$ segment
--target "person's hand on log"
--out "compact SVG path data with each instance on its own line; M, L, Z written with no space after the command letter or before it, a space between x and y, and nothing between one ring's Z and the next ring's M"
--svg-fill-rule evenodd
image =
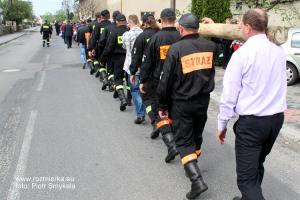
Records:
M213 24L214 23L213 19L212 19L208 17L205 17L201 19L201 22L205 24Z

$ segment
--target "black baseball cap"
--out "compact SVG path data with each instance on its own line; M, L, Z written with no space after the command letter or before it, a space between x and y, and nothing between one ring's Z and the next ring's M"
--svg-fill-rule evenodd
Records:
M105 17L110 15L110 12L106 9L104 10L102 10L100 14L101 14L101 16Z
M176 14L174 10L170 8L166 8L162 10L160 16L161 19L167 18L168 19L176 19Z
M154 19L154 15L149 13L146 14L142 16L142 21L143 23L147 22L149 17L153 17Z
M121 12L117 10L113 12L113 19L115 20L118 15L122 13Z
M182 15L178 22L181 25L186 28L190 28L197 29L199 28L199 19L194 15L190 13L185 13L187 14Z
M97 18L101 17L101 13L100 12L96 12L95 15L96 19Z
M126 21L126 19L125 15L121 14L120 14L116 16L116 21Z

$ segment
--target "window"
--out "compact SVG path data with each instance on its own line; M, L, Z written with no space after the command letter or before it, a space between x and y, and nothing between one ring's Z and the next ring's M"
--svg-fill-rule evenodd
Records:
M300 32L298 33L294 33L292 36L291 44L292 48L300 48Z
M145 12L141 12L141 18L146 14L153 14L151 15L155 16L155 12L149 11L143 11Z

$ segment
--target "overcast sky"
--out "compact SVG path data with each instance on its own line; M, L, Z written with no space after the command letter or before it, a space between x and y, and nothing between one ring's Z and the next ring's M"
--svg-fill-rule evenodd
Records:
M38 16L42 15L47 12L56 13L54 12L62 8L62 0L30 0L33 4L33 10L35 15Z

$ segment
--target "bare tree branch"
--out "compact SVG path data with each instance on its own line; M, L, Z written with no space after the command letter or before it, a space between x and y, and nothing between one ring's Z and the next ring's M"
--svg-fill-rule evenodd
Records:
M290 3L291 3L295 2L300 1L300 0L274 0L276 1L271 1L270 4L271 5L267 8L265 9L268 11L272 9L279 4Z
M82 17L82 18L86 18L92 16L92 18L95 12L96 6L95 0L87 0L89 1L85 1L85 2L80 4L79 7L79 11Z

